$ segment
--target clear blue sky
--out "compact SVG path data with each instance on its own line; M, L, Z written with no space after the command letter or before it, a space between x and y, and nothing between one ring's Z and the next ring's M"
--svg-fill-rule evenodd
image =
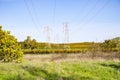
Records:
M3 27L3 29L11 31L11 35L12 33L17 39L18 37L18 41L23 41L28 35L40 42L45 42L46 40L46 34L44 30L44 27L49 26L50 28L50 32L51 42L63 42L64 40L63 28L63 24L67 22L69 27L69 41L72 42L77 42L96 41L102 41L106 39L110 39L111 38L120 36L120 0L0 0L0 25L4 26Z

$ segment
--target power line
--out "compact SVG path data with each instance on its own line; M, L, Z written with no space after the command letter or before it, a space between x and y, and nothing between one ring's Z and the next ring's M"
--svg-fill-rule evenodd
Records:
M55 25L55 21L56 11L56 2L57 4L56 0L54 0L54 4L53 11L53 18L52 25L54 26Z
M88 5L89 1L90 0L86 0L88 1L83 5L81 9L83 10L80 10L78 14L80 13L81 15L81 11L83 13L88 6L85 5ZM78 15L75 15L72 21L71 19L69 22L72 23L73 23L73 22L77 17L78 19Z
M91 7L88 11L81 19L81 21L84 21L86 17L88 17L90 13L94 11L94 10L98 4L99 2L99 0L96 0L95 4ZM72 33L76 32L79 28L77 29L76 30L71 32ZM86 6L87 6L87 5L86 4Z
M101 11L106 7L104 6L108 6L107 5L110 1L111 0L107 0L103 6L90 18L89 19L88 21L81 25L82 26L86 25L92 21ZM79 28L78 28L73 32L77 32L80 28L83 28L81 27Z
M35 21L31 11L28 4L26 0L24 0L25 5L29 14L31 17L31 19L33 23L36 28L36 29L39 33L39 30Z
M92 16L88 21L91 22L95 17L96 16L110 3L110 0L109 0L104 3L106 4L102 4L104 5L95 13L96 14Z
M88 18L89 14L93 12L97 6L100 0L97 0L93 6L92 7L82 19L81 21L83 21L87 16Z
M30 0L31 2L31 6L33 9L34 15L39 29L40 25L41 26L38 21L39 21L38 16L36 10L35 5L33 1L34 0Z

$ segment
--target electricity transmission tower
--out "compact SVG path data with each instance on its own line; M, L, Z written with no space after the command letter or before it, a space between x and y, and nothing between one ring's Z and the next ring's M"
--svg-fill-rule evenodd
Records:
M64 46L65 50L67 48L69 48L69 44L68 46L69 40L69 30L68 23L64 23L64 29L63 27L64 37Z
M44 30L46 34L46 48L51 48L50 39L50 28L48 26L44 28Z
M55 44L56 44L56 48L59 49L59 35L57 33L54 38Z

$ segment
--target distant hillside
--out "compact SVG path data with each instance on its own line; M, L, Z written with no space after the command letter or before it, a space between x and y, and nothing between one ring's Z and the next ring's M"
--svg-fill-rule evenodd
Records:
M119 51L120 49L120 37L115 37L117 38L110 39L116 43L116 47Z
M101 41L101 43L93 42L82 42L78 43L80 42L76 43L65 43L67 44L62 43L56 44L58 43L47 43L31 41L25 42L20 42L18 43L22 45L22 49L24 50L24 53L79 53L94 50L92 51L98 50L99 47L99 50L104 51L119 51L120 49L120 37L117 37L112 39L106 40L102 43ZM114 44L114 47L113 45L110 44ZM110 50L109 48L110 46ZM110 43L107 43L108 42ZM111 47L112 46L112 49Z
M93 43L89 42L84 42L80 43L76 43L62 44L58 44L50 43L52 49L62 49L66 47L66 48L73 49L88 49L91 45ZM39 43L40 50L41 49L47 48L45 47L49 44L47 43Z
M57 43L47 43L37 42L37 43L39 47L39 49L46 49L48 45L49 44L51 49L63 49L67 48L72 49L81 49L79 50L84 49L89 49L93 43L91 43L93 42L86 42L74 43L62 44L64 43L55 44ZM23 45L25 43L23 42L19 42L19 44ZM94 43L95 44L100 44L98 43Z
M120 37L115 37L117 38L110 39L115 42L120 42Z

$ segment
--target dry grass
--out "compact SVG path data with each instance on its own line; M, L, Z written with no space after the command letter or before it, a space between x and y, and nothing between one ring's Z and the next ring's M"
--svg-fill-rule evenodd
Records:
M88 52L87 53L81 54L68 54L66 53L62 54L64 53L60 54L41 54L43 55L39 54L30 55L32 54L26 54L24 55L24 59L28 61L39 62L53 62L51 61L56 62L56 61L59 62L59 61L62 62L60 61L64 62L79 61L95 61L93 60L98 61L109 61L110 60L119 62L120 60L120 56L119 58L120 54L120 53L118 54L119 53L115 53L109 54L111 53L105 53L95 54L93 55L92 53Z

